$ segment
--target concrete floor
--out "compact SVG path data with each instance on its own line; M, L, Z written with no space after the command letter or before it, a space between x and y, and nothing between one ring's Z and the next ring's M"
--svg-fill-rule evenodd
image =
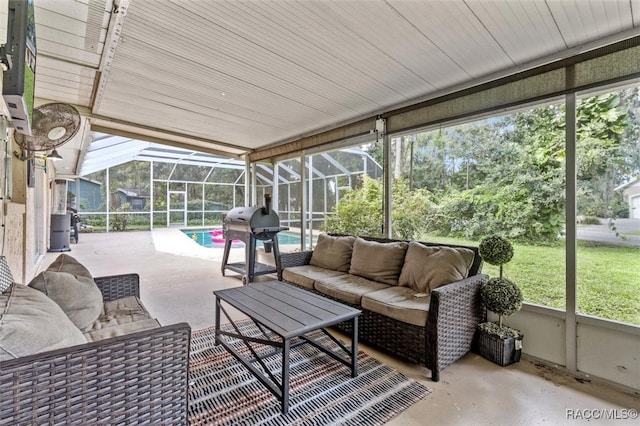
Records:
M441 372L441 380L435 384L429 378L429 371L423 367L399 361L361 344L360 349L432 389L432 393L390 421L388 425L563 425L587 421L591 424L638 424L636 420L619 420L634 416L640 408L640 393L631 394L605 384L576 379L558 369L526 359L507 367L500 367L471 352ZM94 234L80 233L80 244L72 244L69 254L84 264L96 276L135 272L141 277L141 297L151 313L163 324L187 321L194 330L214 324L214 298L211 291L242 285L232 272L223 278L220 270L222 249L209 249L202 247L175 229L162 229L149 232ZM60 253L47 253L40 269L45 269ZM231 259L244 260L244 249L232 249ZM236 311L231 314L239 319L242 315Z

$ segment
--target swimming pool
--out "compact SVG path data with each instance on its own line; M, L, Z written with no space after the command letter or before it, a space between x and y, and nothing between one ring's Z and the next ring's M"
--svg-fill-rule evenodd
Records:
M224 242L222 235L212 238L210 231L216 230L220 230L220 228L215 228L213 229L182 229L181 231L187 236L202 246L212 248L224 248ZM278 241L279 245L291 244L295 244L299 245L301 242L301 237L297 234L285 231L277 234ZM241 240L233 243L232 247L242 247L245 245ZM262 247L262 241L258 240L256 245L258 247ZM313 238L313 239L315 243L315 238Z

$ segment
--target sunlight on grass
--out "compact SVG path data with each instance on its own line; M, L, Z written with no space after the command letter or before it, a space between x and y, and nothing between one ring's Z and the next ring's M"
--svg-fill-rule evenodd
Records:
M564 246L554 247L544 247L520 245L514 244L514 256L511 262L503 267L504 276L517 284L520 288L526 301L537 304L561 309L565 309L565 265ZM486 264L482 271L492 276L499 275L499 268L495 266Z
M578 245L578 312L633 324L640 324L640 249L631 247L613 246L588 246Z
M600 245L579 243L578 247L577 284L577 312L640 326L640 249L632 247ZM551 246L535 246L514 244L514 257L503 269L503 275L518 285L523 293L526 302L565 310L565 245ZM467 240L424 235L420 240L425 241L478 246L480 242ZM499 268L485 263L483 267L483 273L493 276L499 276Z

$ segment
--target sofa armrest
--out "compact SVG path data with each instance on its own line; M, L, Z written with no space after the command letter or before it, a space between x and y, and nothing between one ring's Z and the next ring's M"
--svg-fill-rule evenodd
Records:
M128 296L135 296L140 297L139 275L134 273L130 274L126 274L100 277L94 277L94 280L100 289L103 295L103 299L106 301L113 300Z
M190 327L186 322L139 332L0 362L0 410L3 418L1 423L16 424L110 424L130 423L141 424L185 425L187 420L188 365L189 355Z
M440 287L432 291L427 323L427 350L432 353L427 354L427 367L435 374L465 354L470 350L477 325L486 319L486 310L481 300L480 289L488 279L488 275L478 274L456 282Z
M303 251L301 252L294 252L284 253L280 255L280 267L278 271L278 279L282 281L282 270L288 267L301 266L309 264L313 251Z

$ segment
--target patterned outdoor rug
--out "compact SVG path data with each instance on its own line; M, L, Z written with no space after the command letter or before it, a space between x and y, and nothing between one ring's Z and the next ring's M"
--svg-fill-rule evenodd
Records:
M290 379L290 407L287 415L281 414L281 406L277 398L228 352L221 346L214 346L214 327L192 332L189 378L189 425L381 425L432 391L362 352L358 355L359 375L352 379L350 369L309 345L302 345L291 350ZM280 377L280 355L269 358L266 364L275 376ZM242 333L258 336L258 329L248 320L240 321ZM319 331L313 336L322 340L324 344L336 345ZM246 355L243 343L236 341L234 347Z

